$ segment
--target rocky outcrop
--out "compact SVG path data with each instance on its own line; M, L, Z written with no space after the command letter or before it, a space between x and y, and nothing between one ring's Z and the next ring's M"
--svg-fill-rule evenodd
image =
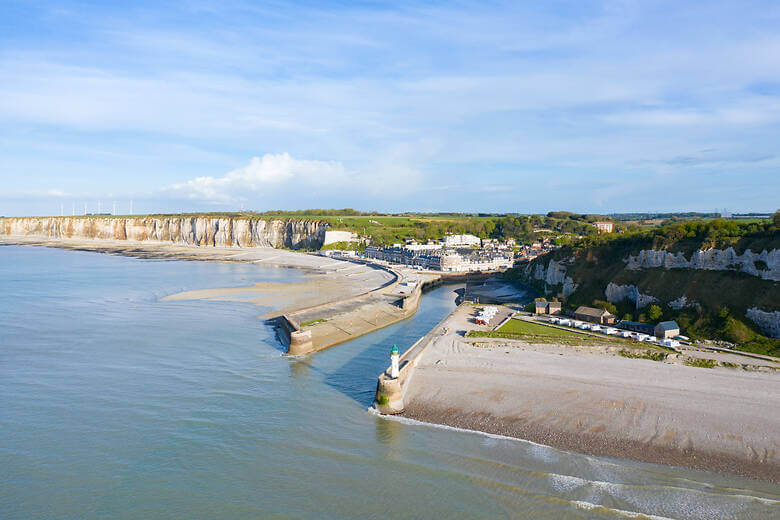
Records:
M561 295L566 298L576 290L577 285L571 277L566 275L566 267L563 261L559 262L551 259L546 267L541 263L531 263L525 268L524 275L528 278L532 278L536 280L544 281L547 289L551 287L561 285Z
M667 303L669 307L675 310L680 310L684 308L696 306L697 302L694 300L689 301L685 295L683 295L678 298Z
M730 247L724 250L716 249L698 250L694 252L689 261L682 252L674 253L656 250L641 250L637 256L629 255L626 268L634 270L660 267L668 269L681 268L708 270L728 270L739 271L768 280L780 281L780 250L774 249L770 251L765 250L760 253L754 253L748 249L742 255L737 254L733 248Z
M319 249L324 241L327 224L319 221L295 220L268 220L244 218L180 217L86 217L36 217L0 218L0 235L32 236L56 239L82 239L148 241L193 246L230 247L266 247L300 249Z
M756 307L753 307L747 310L746 315L753 322L768 336L774 338L780 338L780 311L773 311L769 312L760 310Z
M634 302L636 306L636 309L641 309L650 304L658 301L658 299L650 295L643 294L639 292L637 287L633 285L620 285L610 282L605 289L605 296L607 300L612 303L616 303L621 301L628 300Z

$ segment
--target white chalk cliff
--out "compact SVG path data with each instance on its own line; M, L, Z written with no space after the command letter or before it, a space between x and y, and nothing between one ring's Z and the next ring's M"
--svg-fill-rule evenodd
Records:
M780 311L763 311L755 307L753 307L747 310L746 315L752 321L767 335L774 338L780 338Z
M640 309L652 303L658 302L658 299L650 295L640 293L635 285L620 285L610 282L605 289L605 296L607 300L612 303L616 303L624 300L628 300L634 302L636 306L636 309Z
M222 247L285 247L293 249L319 249L324 241L327 224L319 221L299 220L269 220L245 218L179 217L34 217L0 218L0 235L30 236L43 238L147 241L180 245Z
M524 273L527 277L532 276L537 280L543 280L548 287L552 286L561 285L561 295L566 297L573 293L576 289L577 285L571 277L566 275L566 265L562 262L558 262L554 260L550 260L547 267L540 263L531 263L525 269Z
M668 269L677 268L683 268L707 270L724 270L739 271L768 280L780 281L780 250L774 249L770 251L765 250L760 253L754 253L748 249L742 255L738 254L730 247L724 250L716 249L698 250L694 252L689 261L682 252L674 253L661 250L641 250L637 256L629 255L626 268L634 270L660 267ZM760 262L764 264L760 269L755 262Z

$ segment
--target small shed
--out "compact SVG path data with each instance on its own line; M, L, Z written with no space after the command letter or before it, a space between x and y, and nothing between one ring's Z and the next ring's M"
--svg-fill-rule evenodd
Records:
M561 302L550 302L542 300L543 301L535 301L535 314L548 314L550 315L561 314L562 308Z
M657 324L654 329L654 334L657 338L661 339L672 338L680 334L680 329L678 324L674 321L665 321Z
M592 308L584 306L579 306L575 312L575 318L584 321L601 324L612 324L616 321L614 315L603 309Z

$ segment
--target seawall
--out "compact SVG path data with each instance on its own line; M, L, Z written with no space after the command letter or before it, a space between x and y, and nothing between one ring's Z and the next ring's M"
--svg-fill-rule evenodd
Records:
M397 291L403 275L393 270L397 277L395 281L389 285L358 296L347 298L300 310L290 314L276 318L281 333L281 337L286 343L288 355L304 355L322 350L375 331L410 317L417 311L423 291L440 284L440 278L431 278L422 282L409 294L399 294Z
M10 217L0 218L0 235L48 238L53 239L83 239L167 243L177 245L207 247L265 247L299 249L318 249L323 245L328 223L315 220L269 220L254 218L191 216L121 217L83 216L79 217Z

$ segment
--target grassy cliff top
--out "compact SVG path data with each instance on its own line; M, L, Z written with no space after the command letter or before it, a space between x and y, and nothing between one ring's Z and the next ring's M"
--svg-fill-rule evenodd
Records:
M682 252L689 256L695 250L715 248L722 249L732 247L739 253L749 249L755 252L780 248L780 211L771 220L743 222L723 219L703 220L675 223L658 227L645 231L605 234L587 237L576 241L556 252L556 258L570 257L589 252L605 258L612 256L621 260L628 254L635 254L644 249L665 250L675 253Z

